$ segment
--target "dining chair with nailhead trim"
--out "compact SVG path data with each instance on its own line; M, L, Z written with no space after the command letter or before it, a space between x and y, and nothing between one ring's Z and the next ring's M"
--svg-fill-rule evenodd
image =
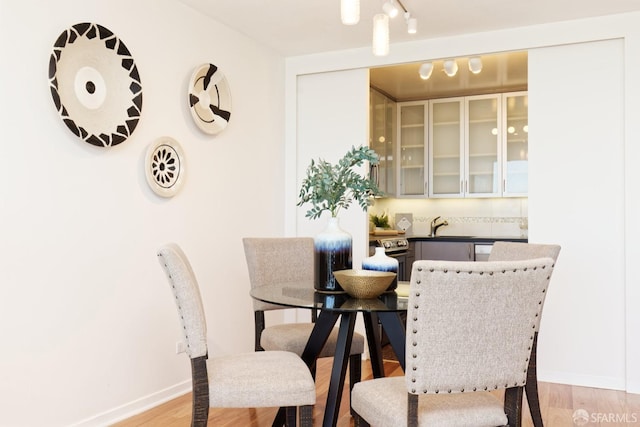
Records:
M488 261L506 261L532 259L542 257L551 257L556 263L562 246L551 244L539 244L519 242L496 241L493 245ZM543 423L539 401L537 375L537 343L538 331L536 330L530 358L529 367L527 374L527 382L525 386L525 393L529 407L534 427L543 427Z
M309 237L276 237L270 238L244 237L243 241L251 288L255 288L273 283L292 283L302 281L313 282L315 275L314 240ZM264 311L285 309L286 307L263 302L253 299L255 327L255 350L283 350L302 355L314 325L315 311L311 313L311 322L285 323L266 325ZM353 336L349 359L350 388L361 379L361 361L364 350L364 336L356 332ZM338 338L338 329L334 328L318 357L334 357Z
M209 407L232 408L286 407L285 426L295 426L298 417L302 427L312 427L312 411L316 398L315 384L307 366L298 355L291 352L279 351L254 352L214 357L208 358L206 320L198 283L188 260L179 246L175 244L167 244L160 248L157 254L161 267L165 272L172 290L180 319L187 354L191 360L193 389L192 427L207 426Z
M352 392L352 406L355 413L356 426L394 427L399 425L418 426L432 425L481 426L521 426L523 393L534 335L538 327L554 262L553 258L539 258L531 260L483 262L429 261L414 261L410 283L406 331L406 364L404 376L374 379L356 384ZM504 389L504 402L489 391Z

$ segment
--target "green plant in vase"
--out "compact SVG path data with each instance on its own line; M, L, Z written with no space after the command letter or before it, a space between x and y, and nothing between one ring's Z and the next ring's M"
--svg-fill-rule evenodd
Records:
M371 205L373 197L384 195L376 183L367 176L362 175L353 168L361 167L366 161L371 165L377 165L379 161L378 156L373 149L363 146L351 148L336 164L332 164L322 159L312 160L306 172L306 176L302 183L297 206L301 206L307 203L311 203L311 208L307 211L305 216L311 219L318 219L324 211L328 211L331 216L326 230L315 237L316 271L315 290L330 292L343 291L333 276L333 271L352 268L352 242L351 235L340 228L337 215L341 209L347 209L355 200L364 211Z

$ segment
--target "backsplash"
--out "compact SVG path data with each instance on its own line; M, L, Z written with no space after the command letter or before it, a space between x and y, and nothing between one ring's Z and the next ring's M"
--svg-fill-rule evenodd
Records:
M376 200L373 206L369 208L369 214L377 214L386 213L395 227L397 221L394 215L411 213L412 217L412 226L406 233L416 235L428 235L430 231L430 224L433 219L440 216L439 222L446 220L449 225L438 228L437 235L454 235L490 237L528 237L528 198L463 199L403 199L385 198Z

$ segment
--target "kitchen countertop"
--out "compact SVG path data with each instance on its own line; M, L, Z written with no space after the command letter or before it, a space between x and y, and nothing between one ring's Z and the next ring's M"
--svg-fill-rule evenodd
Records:
M439 235L435 237L424 235L408 235L401 234L393 236L387 235L370 235L369 238L370 243L374 243L378 240L382 239L399 238L405 238L411 242L420 241L431 241L454 242L492 243L496 241L529 242L527 238L518 236L465 236Z
M404 236L410 241L437 241L460 242L468 242L491 243L498 241L527 242L529 239L518 236L465 236L439 235L434 237L426 235L411 235L409 236Z

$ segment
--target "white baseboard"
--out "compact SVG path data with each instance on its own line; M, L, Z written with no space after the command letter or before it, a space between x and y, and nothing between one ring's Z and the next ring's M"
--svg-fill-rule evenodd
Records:
M618 390L626 390L624 378L607 377L577 374L564 372L542 370L538 369L537 373L538 381L588 387Z
M70 426L73 427L98 427L107 426L126 419L190 392L192 388L192 381L190 379L183 382L120 406L83 420Z

